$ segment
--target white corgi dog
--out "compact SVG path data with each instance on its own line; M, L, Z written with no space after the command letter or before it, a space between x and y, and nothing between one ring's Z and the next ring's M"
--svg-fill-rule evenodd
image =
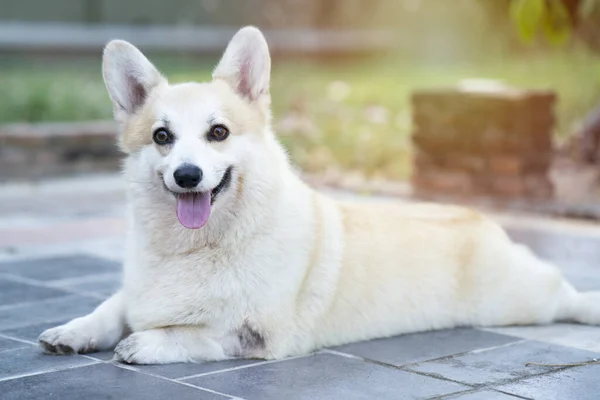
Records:
M127 242L122 289L88 315L43 332L38 340L47 353L84 353L114 348L116 360L141 364L208 361L238 358L277 359L311 352L323 347L411 332L463 326L483 326L550 323L561 319L590 324L600 324L600 292L580 293L564 280L557 268L537 258L526 248L512 242L498 225L475 211L460 207L429 204L357 204L337 202L312 190L297 177L270 126L270 57L266 41L258 28L244 27L232 38L209 83L170 84L137 48L124 41L111 41L104 50L103 75L121 129L120 146L127 155L124 170L129 205Z

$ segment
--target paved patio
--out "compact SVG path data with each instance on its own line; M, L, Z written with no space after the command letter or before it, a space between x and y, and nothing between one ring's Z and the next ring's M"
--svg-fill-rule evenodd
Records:
M407 335L326 349L315 354L276 362L253 360L155 366L130 366L112 362L110 352L70 356L45 356L36 346L36 337L45 329L89 312L118 287L121 257L123 253L124 201L121 180L115 176L51 181L40 185L0 185L0 348L0 398L5 399L53 398L64 399L162 399L167 398L188 399L460 399L464 400L535 399L600 399L600 365L592 362L600 357L600 327L563 324L540 327L513 327L486 329L463 329ZM516 240L529 244L539 254L560 264L569 278L580 290L600 289L600 226L590 224L550 220L524 215L494 214ZM527 363L560 365L531 365Z

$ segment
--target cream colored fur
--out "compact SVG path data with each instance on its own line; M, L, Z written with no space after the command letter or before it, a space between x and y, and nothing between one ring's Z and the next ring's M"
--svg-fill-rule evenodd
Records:
M210 83L169 85L143 55L127 42L113 41L106 48L103 67L106 84L123 130L121 146L128 154L124 169L129 201L129 228L122 289L92 313L42 333L39 341L49 353L85 352L115 348L116 359L131 363L198 362L243 357L274 359L311 352L322 347L416 331L455 327L550 323L560 319L592 324L600 323L600 293L577 293L562 277L557 268L536 258L526 247L512 243L499 226L477 212L458 207L429 204L395 205L338 203L308 188L293 172L270 127L269 88L270 60L265 40L258 30L248 26L234 36ZM199 230L187 230L176 220L174 196L163 187L176 190L172 171L184 162L197 164L205 173L199 190L214 189L228 165L234 168L230 186L216 198L208 224ZM152 142L152 132L166 120L177 137L175 144L162 148ZM232 135L223 142L208 142L204 134L215 121L229 127Z

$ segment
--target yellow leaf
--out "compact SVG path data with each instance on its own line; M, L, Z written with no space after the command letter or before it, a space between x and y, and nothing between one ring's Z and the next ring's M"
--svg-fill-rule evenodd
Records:
M528 43L532 42L536 35L544 14L544 6L545 0L513 0L510 4L509 12L512 21L516 25L521 39Z
M569 39L571 32L571 20L568 11L561 0L548 0L548 6L545 10L543 17L542 23L546 37L549 41L551 43L555 45L560 45L565 43Z

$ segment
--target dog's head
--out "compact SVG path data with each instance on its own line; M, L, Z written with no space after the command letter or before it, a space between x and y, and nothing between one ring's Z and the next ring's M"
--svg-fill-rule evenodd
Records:
M206 83L187 83L171 85L136 47L124 41L112 41L105 48L103 62L103 74L106 86L113 102L115 118L121 125L120 147L129 155L129 179L139 184L147 184L158 190L164 201L177 202L176 213L182 225L188 228L200 228L206 224L213 208L236 197L235 190L240 190L244 174L260 168L260 152L266 147L270 147L270 98L269 94L270 58L266 41L258 29L246 26L234 36L213 73L213 81Z

